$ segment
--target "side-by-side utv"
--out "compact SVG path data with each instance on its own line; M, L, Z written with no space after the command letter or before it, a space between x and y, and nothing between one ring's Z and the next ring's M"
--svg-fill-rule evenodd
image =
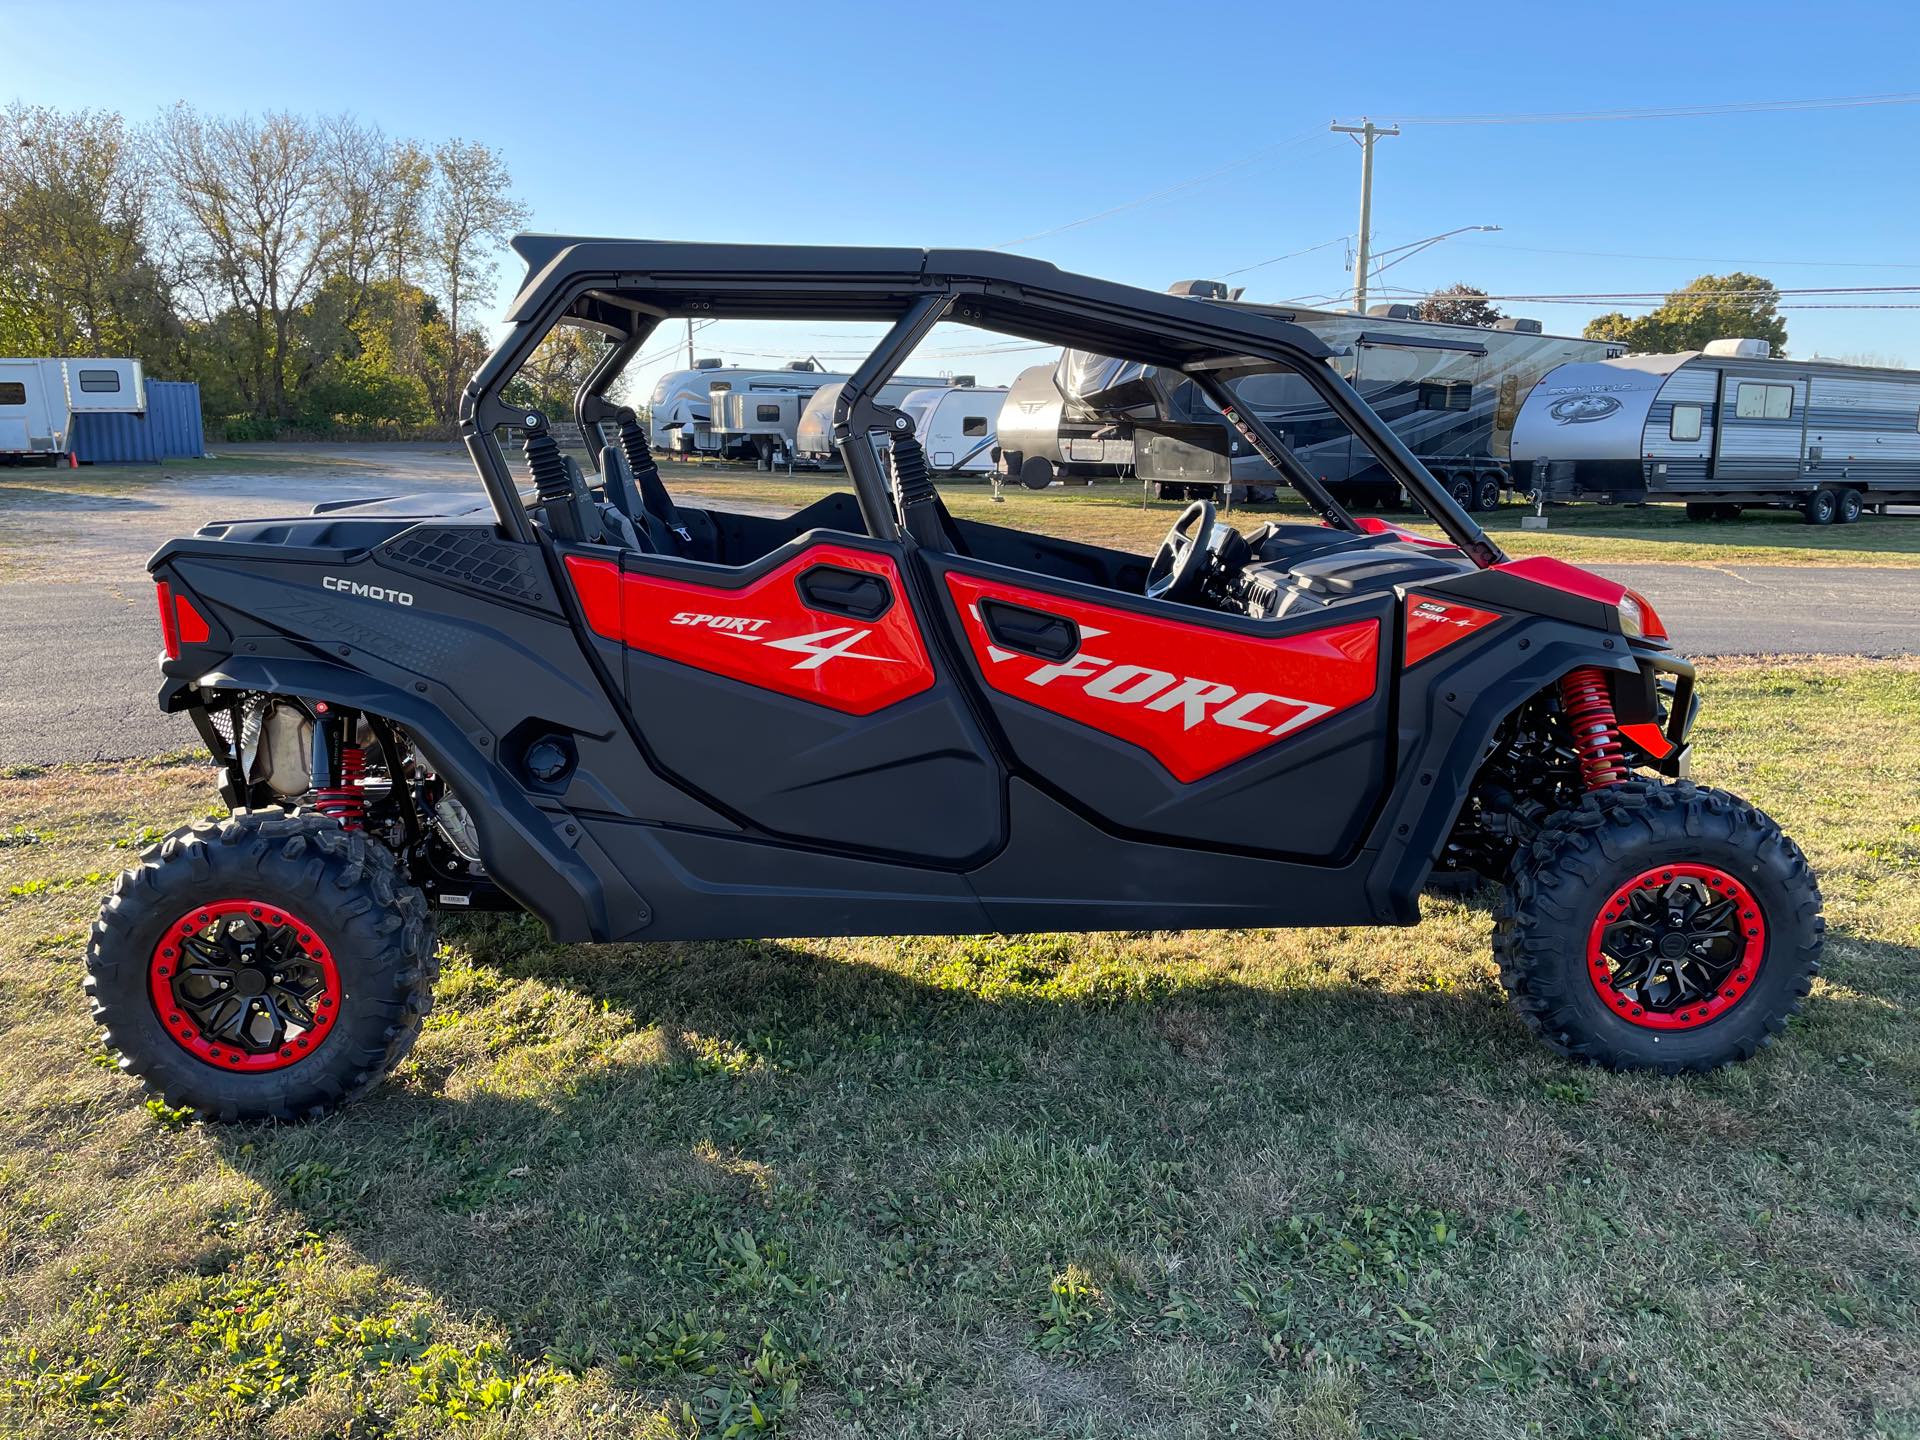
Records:
M1769 818L1735 796L1686 782L1695 679L1643 597L1553 559L1508 560L1334 372L1312 334L1273 317L1078 277L1033 260L981 252L689 244L531 236L515 242L528 267L504 340L467 388L462 424L485 497L320 504L312 514L211 524L153 556L165 648L160 704L190 716L219 764L231 819L175 832L118 880L91 937L88 990L122 1064L172 1103L224 1119L311 1117L368 1089L407 1051L431 1002L437 910L526 909L563 941L1411 923L1435 877L1477 875L1505 888L1495 954L1523 1021L1561 1053L1607 1065L1703 1071L1765 1046L1807 994L1822 952L1821 896L1803 855ZM1151 557L955 518L943 504L908 416L876 397L917 345L943 320L1189 375L1321 518L1238 530L1196 502ZM642 427L606 393L658 325L684 317L887 322L892 328L836 398L832 430L853 487L783 518L677 505L661 482ZM1347 513L1235 394L1239 379L1271 370L1302 376L1448 537L1438 542ZM504 388L557 325L585 326L611 342L571 417L607 442L587 476Z

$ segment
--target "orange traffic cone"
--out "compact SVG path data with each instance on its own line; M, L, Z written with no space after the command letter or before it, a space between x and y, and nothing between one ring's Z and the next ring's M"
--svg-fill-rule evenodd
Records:
M68 453L69 468L74 469L79 469L79 463L76 452L70 451Z

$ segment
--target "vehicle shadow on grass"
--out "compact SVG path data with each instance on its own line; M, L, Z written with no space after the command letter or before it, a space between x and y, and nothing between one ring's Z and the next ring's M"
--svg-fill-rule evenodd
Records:
M979 1366L1011 1344L1024 1355L1053 1278L1070 1262L1088 1266L1123 1314L1150 1316L1194 1293L1196 1334L1259 1348L1235 1278L1288 1217L1403 1204L1433 1208L1472 1228L1533 1209L1550 1252L1556 1193L1620 1186L1710 1247L1720 1218L1690 1202L1733 1165L1782 1165L1883 1121L1859 1114L1856 1029L1914 1001L1892 978L1920 970L1920 947L1873 947L1892 994L1853 983L1846 999L1823 999L1773 1058L1700 1080L1608 1075L1567 1066L1528 1038L1490 982L1449 989L1383 991L1358 972L1250 985L1115 962L1070 991L1058 984L1077 943L1052 937L847 945L756 942L590 948L551 945L530 921L483 919L448 926L473 963L453 967L426 1040L393 1082L320 1125L219 1131L226 1157L283 1199L316 1232L341 1234L358 1254L460 1313L491 1316L523 1356L605 1367L637 1388L700 1389L659 1369L660 1335L684 1323L724 1331L737 1349L773 1329L825 1348L842 1387L889 1363L859 1355L939 1329L950 1364ZM1499 1333L1498 1300L1482 1319Z

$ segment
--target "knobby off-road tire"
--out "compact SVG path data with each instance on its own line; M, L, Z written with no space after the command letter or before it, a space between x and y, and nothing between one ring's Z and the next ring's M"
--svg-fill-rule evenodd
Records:
M1737 796L1705 787L1635 781L1586 795L1579 805L1552 818L1514 859L1493 941L1503 983L1528 1027L1559 1053L1613 1069L1651 1068L1663 1073L1704 1072L1756 1054L1798 1013L1821 963L1824 928L1820 890L1802 852L1771 818ZM1665 917L1715 908L1733 896L1739 958L1704 1004L1639 1005L1647 990L1616 986L1616 961L1602 949L1603 937L1625 935L1630 946L1652 931L1612 929L1609 922L1633 913Z
M378 1083L407 1053L418 1035L437 972L435 928L423 895L403 877L388 848L323 816L249 815L182 828L142 854L137 865L119 876L93 927L86 959L92 1011L124 1069L169 1103L221 1121L313 1119L351 1101ZM278 1001L274 1016L312 1014L312 1026L283 1025L284 1046L254 1054L202 1027L171 986L220 984L190 977L176 966L220 949L222 921L264 944L257 975L229 981L239 995L270 979L309 991L304 1002L291 990L269 989L261 999ZM191 932L201 937L190 955L182 939Z

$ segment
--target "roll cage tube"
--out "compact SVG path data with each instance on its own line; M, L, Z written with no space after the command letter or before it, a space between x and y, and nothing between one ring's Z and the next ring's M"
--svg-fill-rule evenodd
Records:
M601 393L660 320L685 316L770 320L883 321L895 327L855 377L867 402L926 330L946 316L991 332L1134 359L1189 374L1214 398L1233 373L1280 367L1299 373L1454 543L1483 567L1505 557L1346 383L1325 364L1326 345L1299 326L1247 308L1195 302L1064 272L1047 263L997 252L895 248L715 244L537 235L515 237L514 248L528 264L526 279L508 309L509 333L470 381L461 403L461 431L506 536L526 544L534 536L495 430L525 428L525 415L504 404L501 392L542 339L563 320L612 336L615 344L574 400L587 423L598 417ZM1267 425L1227 395L1247 439L1330 521L1347 529L1352 522ZM892 489L869 443L845 451L869 528L882 537L900 533ZM849 431L863 422L848 403Z
M871 536L890 541L901 538L900 499L888 474L882 470L870 436L876 431L892 434L894 422L906 418L895 408L878 405L872 398L901 366L911 352L950 310L955 296L951 291L917 298L840 390L833 413L831 435L854 482L859 505Z

